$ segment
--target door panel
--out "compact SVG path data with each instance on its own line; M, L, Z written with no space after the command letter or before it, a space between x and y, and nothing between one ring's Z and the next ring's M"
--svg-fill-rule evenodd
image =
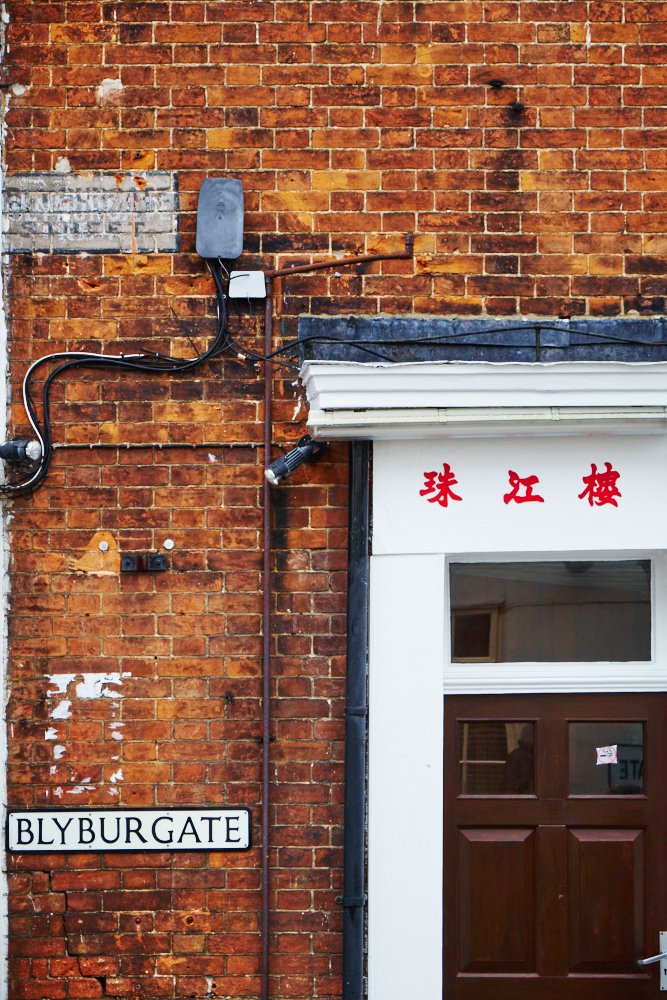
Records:
M634 974L637 970L636 958L641 956L644 937L644 914L646 903L644 896L645 869L644 864L645 833L641 830L570 829L568 838L569 972L602 973L609 971Z
M460 901L461 969L465 972L535 972L534 934L535 918L534 883L533 873L535 864L534 831L522 829L461 830L459 855L461 887ZM490 879L499 887L499 891L489 898L483 912L476 912L471 903L483 895Z
M646 1000L658 991L658 967L639 968L635 960L658 951L658 931L667 929L665 900L665 810L661 793L661 775L667 755L667 694L590 695L448 696L445 700L444 1000Z

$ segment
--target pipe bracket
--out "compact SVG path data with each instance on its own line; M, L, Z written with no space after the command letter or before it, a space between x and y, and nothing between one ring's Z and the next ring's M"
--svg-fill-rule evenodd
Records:
M365 893L363 896L357 897L351 897L337 896L335 902L346 908L353 908L362 907L366 905L368 897Z

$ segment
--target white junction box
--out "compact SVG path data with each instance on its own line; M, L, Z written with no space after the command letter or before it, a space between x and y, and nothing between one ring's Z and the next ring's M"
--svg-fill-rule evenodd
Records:
M266 289L264 273L261 271L251 271L247 270L243 271L235 270L237 271L231 271L229 283L229 298L266 298Z

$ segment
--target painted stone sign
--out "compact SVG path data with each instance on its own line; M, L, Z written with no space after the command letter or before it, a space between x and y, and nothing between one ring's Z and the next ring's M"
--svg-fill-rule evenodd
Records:
M60 172L56 170L50 173L16 173L5 178L5 250L20 253L48 252L63 253L89 252L128 253L172 252L178 250L178 193L175 175L169 172L153 171L130 173Z

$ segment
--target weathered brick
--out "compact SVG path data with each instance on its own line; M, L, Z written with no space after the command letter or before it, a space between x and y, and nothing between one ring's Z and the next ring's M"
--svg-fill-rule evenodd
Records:
M231 173L244 181L246 264L266 268L328 255L402 246L404 231L416 230L416 259L354 273L306 275L283 281L275 303L285 337L293 335L298 312L575 316L664 311L667 156L664 72L667 4L501 0L313 2L127 2L115 13L93 1L75 4L10 4L9 81L29 88L11 97L6 150L9 175L59 171L67 157L74 178L86 172L177 171L182 252L109 253L93 258L50 254L11 260L12 420L24 429L18 380L30 360L62 347L134 352L141 347L189 355L192 350L171 306L201 351L214 327L211 283L194 249L197 194L202 176ZM76 372L54 392L54 425L58 442L93 447L58 450L50 476L33 498L13 504L13 544L11 802L33 804L208 805L223 798L260 808L261 533L262 369L223 357L181 379ZM339 997L340 935L330 913L340 874L341 805L347 501L342 461L335 449L289 493L275 494L274 565L274 857L275 996ZM185 996L209 993L253 997L259 992L259 854L243 855L120 855L13 859L13 996ZM71 718L53 724L66 751L58 761L44 735L44 675L127 672L118 698L73 701ZM114 543L113 554L159 550L172 538L167 574L118 574L116 563L90 560L98 531ZM300 437L304 411L285 372L274 371L274 442ZM260 350L261 324L233 316L232 332ZM122 84L104 96L105 78ZM222 440L249 448L208 447Z

